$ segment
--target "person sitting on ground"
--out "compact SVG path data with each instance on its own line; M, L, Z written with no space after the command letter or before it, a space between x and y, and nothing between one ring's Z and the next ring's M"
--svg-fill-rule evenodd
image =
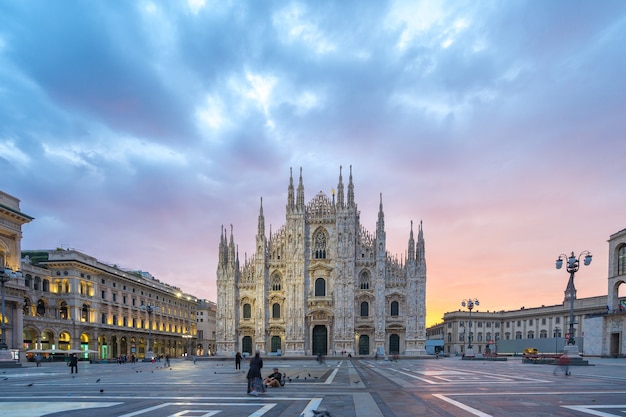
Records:
M281 381L282 375L279 371L278 368L273 368L273 373L266 377L264 381L264 384L269 387L277 387L281 386Z

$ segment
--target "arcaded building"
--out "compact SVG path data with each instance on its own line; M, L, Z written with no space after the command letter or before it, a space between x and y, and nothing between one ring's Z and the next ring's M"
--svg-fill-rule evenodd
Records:
M387 252L383 205L381 194L375 233L363 228L357 206L351 168L346 193L340 167L338 184L330 197L321 191L306 203L301 169L297 189L290 173L286 205L285 224L277 230L266 233L262 199L259 211L255 253L241 265L231 225L230 235L223 229L220 237L217 273L218 306L217 319L217 349L220 354L258 351L289 356L346 354L359 355L390 354L413 355L425 354L425 314L426 267L423 230L420 222L415 240L412 222L407 229L408 238L406 256L393 256Z

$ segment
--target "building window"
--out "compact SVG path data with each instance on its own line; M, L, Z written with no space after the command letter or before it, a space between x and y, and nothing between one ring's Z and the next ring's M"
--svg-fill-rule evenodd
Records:
M279 319L280 317L280 304L278 303L274 303L272 306L272 318L275 319Z
M117 302L117 295L118 294L114 293L112 295L112 300L113 302Z
M274 273L272 276L271 281L271 290L274 291L281 291L281 278L279 274L278 273Z
M522 333L519 331L517 331L515 335L515 339L522 339Z
M544 325L546 324L546 318L542 318L541 324Z
M107 291L103 290L101 292L101 297L102 299L106 299L106 292Z
M555 319L555 323L558 324L560 324L560 317L556 317Z
M547 338L547 331L545 330L541 330L540 333L540 339L544 339Z
M33 289L36 290L40 290L40 285L41 281L40 277L37 277L37 275L34 279L34 284Z
M391 316L395 316L394 317L399 315L399 303L396 301L392 301L390 307L391 312Z
M106 313L102 313L101 316L101 324L106 324L106 320L107 316Z
M43 282L43 291L45 292L49 292L50 290L49 280L48 279L44 279Z
M369 271L365 270L360 273L359 280L359 288L362 290L368 290L370 287L370 276Z
M477 335L477 341L481 342L483 340L483 336L482 332L479 332Z
M510 340L511 336L511 333L510 332L506 332L505 335L505 340Z
M477 323L476 321L476 325L478 328L482 328L482 322L478 321Z
M622 245L619 249L618 252L617 263L618 261L617 270L617 275L622 275L626 274L626 245Z
M506 324L506 328L510 328L510 322L507 321Z
M326 251L327 241L326 236L323 230L319 230L313 237L313 241L314 259L326 259Z
M251 317L251 305L247 303L243 305L243 318L246 319L250 319Z
M486 322L486 326L487 328L491 328L491 324L493 323L490 322Z
M529 331L527 334L527 338L530 339L534 339L534 331Z
M517 322L517 326L520 327L521 327L521 320L518 320Z
M315 296L320 297L322 297L326 295L325 287L325 280L322 278L318 278L315 282Z
M452 342L452 335L453 334L449 333L447 335L447 342L450 343Z
M369 306L368 302L364 302L366 301L360 303L360 316L363 317L368 317L369 315Z
M529 319L529 325L533 325L533 319Z

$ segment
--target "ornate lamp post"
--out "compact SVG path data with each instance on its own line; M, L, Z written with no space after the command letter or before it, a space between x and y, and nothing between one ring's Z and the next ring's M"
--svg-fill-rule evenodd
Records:
M5 324L6 320L5 309L5 284L10 281L19 279L22 275L20 271L14 271L6 265L0 274L1 290L1 315L2 313L1 331L2 331L0 343L0 350L7 350L8 346L6 342L6 333Z
M555 345L555 354L559 353L558 352L558 339L560 336L561 329L559 327L555 327L554 329Z
M567 264L566 269L570 276L566 291L566 295L569 297L570 303L569 334L565 353L568 355L578 355L578 349L575 345L574 320L574 301L576 297L576 291L574 281L575 273L579 270L581 257L585 255L583 262L586 267L592 262L592 254L585 249L577 258L572 250L570 257L561 253L556 261L556 269L560 269L563 264L563 260L567 258Z
M461 305L469 310L469 318L468 329L469 327L468 336L468 344L466 354L466 356L474 356L473 350L472 341L472 323L471 316L472 310L475 306L479 306L479 300L474 298L475 299L470 298L462 301Z
M144 359L145 360L150 360L150 361L154 358L154 354L152 350L152 322L151 317L152 313L160 310L160 307L152 305L148 305L142 304L140 307L141 309L146 311L148 315L149 332L148 347L148 351Z

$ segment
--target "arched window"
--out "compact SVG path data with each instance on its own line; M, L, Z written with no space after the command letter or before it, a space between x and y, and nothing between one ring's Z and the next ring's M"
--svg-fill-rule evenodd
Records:
M515 339L522 339L522 333L519 331L518 330L515 334Z
M534 331L528 331L527 336L528 339L534 339Z
M43 282L43 291L45 292L49 292L50 288L49 281L48 279L44 279Z
M314 235L313 240L313 257L316 259L326 259L326 252L327 240L324 231L320 230Z
M57 281L57 293L59 293L59 294L63 292L63 286L61 281Z
M85 304L83 304L81 312L81 321L84 322L88 322L89 320L89 305Z
M545 330L541 330L540 333L539 337L542 339L547 338L547 331Z
M321 297L326 296L326 289L325 280L322 278L317 278L315 282L315 296Z
M31 311L30 309L31 303L29 299L28 298L24 298L23 313L24 316L29 316Z
M40 290L40 285L41 281L40 277L37 277L37 275L34 279L34 284L33 289L36 290Z
M396 301L392 301L390 306L390 310L391 316L398 316L399 314L399 303Z
M275 319L279 319L280 317L280 304L278 303L274 303L272 306L272 318Z
M28 288L30 288L32 284L32 276L30 274L26 274L25 277L25 286Z
M251 317L251 305L247 303L243 305L243 318L246 319L250 319Z
M61 319L67 319L69 318L68 311L67 303L64 301L62 302L61 302L59 310Z
M370 276L369 271L365 270L360 273L359 280L359 288L362 290L368 290L370 287Z
M270 284L272 292L273 291L281 291L281 278L279 274L278 273L274 273L272 276Z
M369 315L369 306L368 302L364 302L366 301L360 303L360 316L363 317L368 317Z
M617 275L622 275L626 274L626 245L622 245L619 249L618 252L618 256Z
M45 305L44 301L40 299L37 303L36 314L37 316L42 317L45 315L46 308Z

